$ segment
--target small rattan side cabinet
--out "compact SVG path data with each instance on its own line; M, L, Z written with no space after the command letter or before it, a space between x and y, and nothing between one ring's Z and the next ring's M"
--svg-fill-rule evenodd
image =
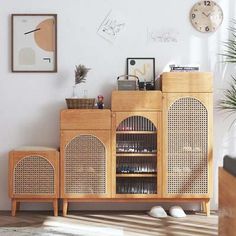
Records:
M58 215L59 182L59 153L56 149L43 147L22 147L17 149L12 150L9 154L9 196L12 202L12 216L15 216L16 212L20 207L20 202L53 202L54 216Z

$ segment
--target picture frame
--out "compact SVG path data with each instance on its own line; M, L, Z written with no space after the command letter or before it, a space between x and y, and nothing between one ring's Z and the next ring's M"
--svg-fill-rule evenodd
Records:
M127 74L130 75L134 75L138 77L139 79L139 88L142 89L153 90L155 86L155 58L145 58L139 57L141 58L127 58Z
M11 17L11 68L12 72L53 72L53 73L57 72L57 14L12 14Z

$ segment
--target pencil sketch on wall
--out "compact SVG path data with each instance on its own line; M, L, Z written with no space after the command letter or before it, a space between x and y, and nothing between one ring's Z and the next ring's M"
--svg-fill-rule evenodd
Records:
M147 29L147 41L150 43L178 43L179 41L179 32L173 29L160 30L154 29Z
M111 10L105 17L101 24L100 25L97 32L99 36L110 42L114 42L124 29L125 27L125 23L123 18L119 12Z

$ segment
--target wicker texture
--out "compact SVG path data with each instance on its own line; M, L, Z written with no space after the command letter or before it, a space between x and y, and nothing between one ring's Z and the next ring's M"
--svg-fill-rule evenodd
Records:
M141 116L131 116L121 122L117 128L117 131L156 131L156 128L152 122L146 118Z
M106 194L106 153L105 148L102 142L97 138L91 135L79 135L69 142L65 149L65 193L70 194Z
M14 194L30 194L41 195L46 194L50 195L55 193L54 180L54 168L48 160L41 156L35 155L27 156L20 160L17 164L14 169L13 186L13 190Z
M190 97L185 97L177 100L172 104L168 111L168 194L208 194L208 125L208 115L206 107L197 99Z
M95 99L93 98L85 98L87 99L79 98L66 98L66 101L68 109L93 109L95 104Z

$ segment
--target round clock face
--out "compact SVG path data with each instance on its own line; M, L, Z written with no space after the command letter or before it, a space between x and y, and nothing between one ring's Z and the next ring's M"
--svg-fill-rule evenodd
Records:
M223 12L221 8L218 4L213 1L200 1L193 6L190 12L190 19L192 24L198 31L203 32L213 32L217 30L217 29L221 24L223 20Z

